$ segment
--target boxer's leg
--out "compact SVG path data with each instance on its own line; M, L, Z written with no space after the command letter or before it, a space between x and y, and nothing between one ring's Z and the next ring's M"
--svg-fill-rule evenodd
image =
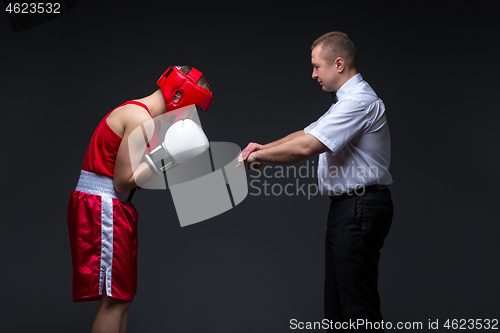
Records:
M131 301L126 301L117 299L110 297L103 293L100 305L93 323L91 333L121 333L126 332L126 324L128 311Z
M126 333L128 317L128 307L122 317L122 319L120 325L120 333Z

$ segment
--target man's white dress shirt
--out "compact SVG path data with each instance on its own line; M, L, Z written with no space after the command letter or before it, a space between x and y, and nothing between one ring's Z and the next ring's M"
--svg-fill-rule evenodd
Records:
M376 184L387 185L392 183L392 177L389 171L391 153L390 134L385 112L385 105L359 73L358 73L339 88L336 94L338 102L332 105L324 115L304 129L305 133L311 134L331 150L320 154L318 168L318 179L320 191L324 195L337 195L367 186Z

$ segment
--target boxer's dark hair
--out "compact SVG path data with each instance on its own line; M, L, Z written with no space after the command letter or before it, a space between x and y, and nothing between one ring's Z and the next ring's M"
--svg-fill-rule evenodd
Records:
M333 64L333 63L337 57L341 57L344 61L348 68L356 68L356 50L354 44L345 33L337 31L326 33L313 42L311 49L312 50L316 47L321 45L321 55L329 64Z
M199 78L199 80L195 83L207 90L210 91L210 89L204 77L203 76ZM187 75L191 71L192 67L193 66L180 66L179 70L184 74Z

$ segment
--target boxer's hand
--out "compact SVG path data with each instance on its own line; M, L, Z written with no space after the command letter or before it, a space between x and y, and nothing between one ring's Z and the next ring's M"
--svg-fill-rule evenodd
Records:
M206 151L209 146L209 141L201 128L196 123L189 119L178 121L169 128L164 138L164 142L150 153L145 156L146 162L157 175L179 164L181 164L198 156ZM162 166L161 161L165 159L165 166Z
M165 149L170 153L176 164L181 164L198 156L207 150L209 146L209 142L203 130L193 121L189 119L181 120L172 125L167 132L165 136L164 145Z

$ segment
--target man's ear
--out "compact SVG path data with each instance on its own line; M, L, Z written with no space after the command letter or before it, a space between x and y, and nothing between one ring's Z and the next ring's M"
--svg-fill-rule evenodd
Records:
M337 70L340 74L341 73L344 71L345 67L345 63L343 58L339 57L337 57L334 62Z

